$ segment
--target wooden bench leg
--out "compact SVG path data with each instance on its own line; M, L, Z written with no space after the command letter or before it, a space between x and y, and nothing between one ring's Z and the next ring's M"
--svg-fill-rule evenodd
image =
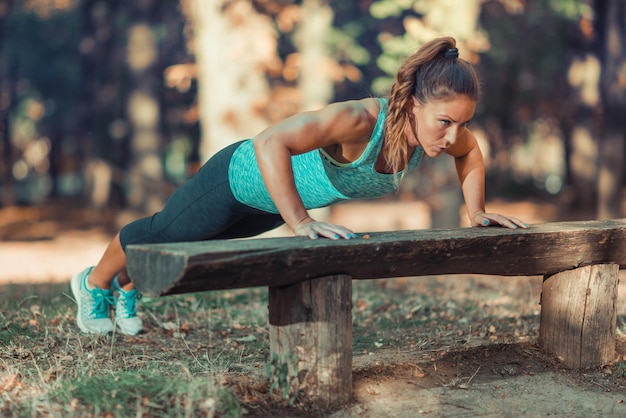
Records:
M338 275L309 280L292 285L269 288L270 361L288 365L289 382L291 393L300 392L309 400L313 400L324 408L334 408L350 402L352 390L352 316L351 309L352 285L350 276Z
M616 307L619 266L615 264L598 264L579 268L555 274L544 279L542 293L539 343L548 352L561 358L566 366L573 368L592 368L608 364L615 359Z

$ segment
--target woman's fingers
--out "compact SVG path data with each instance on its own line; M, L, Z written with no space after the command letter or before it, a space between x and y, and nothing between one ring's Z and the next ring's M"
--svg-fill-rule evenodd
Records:
M528 228L530 225L514 217L500 215L500 214L485 213L481 216L483 216L482 226L492 226L497 225L505 227L512 229L523 228Z
M320 237L332 239L341 239L339 238L349 239L356 238L357 235L352 231L342 226L323 222L314 221L298 227L296 231L296 235L303 236L307 236L312 239L316 239Z

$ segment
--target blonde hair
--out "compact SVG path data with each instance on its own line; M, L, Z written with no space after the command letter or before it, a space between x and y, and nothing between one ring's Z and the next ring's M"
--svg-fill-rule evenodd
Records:
M408 139L404 131L406 119L413 106L412 95L422 104L435 100L446 100L461 95L466 95L477 102L480 95L480 83L477 75L471 64L464 60L456 58L456 40L451 37L442 37L429 41L423 45L403 63L398 71L396 80L392 86L388 102L388 110L385 122L385 143L384 154L388 169L396 175L407 166L409 158L408 153ZM403 174L395 179L397 183L401 181Z

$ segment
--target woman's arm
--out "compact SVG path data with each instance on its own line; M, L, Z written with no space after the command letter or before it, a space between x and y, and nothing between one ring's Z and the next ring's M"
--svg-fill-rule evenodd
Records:
M359 101L343 102L327 106L317 111L302 113L291 117L263 131L253 139L259 167L266 186L278 210L288 227L297 235L304 235L314 238L321 236L334 239L341 238L350 238L356 235L350 230L342 226L314 221L309 215L296 188L291 161L291 156L336 144L352 145L364 142L364 148L375 125L378 108L378 103L370 98Z
M467 128L465 133L458 143L453 146L449 153L455 157L455 164L457 172L461 185L470 221L472 226L480 226L499 225L511 228L527 228L528 225L516 218L493 213L485 213L485 169L482 154L475 138Z

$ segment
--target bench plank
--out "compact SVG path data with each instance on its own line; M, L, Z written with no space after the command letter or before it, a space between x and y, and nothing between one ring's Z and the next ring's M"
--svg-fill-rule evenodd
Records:
M347 275L355 279L368 279L448 274L487 274L503 276L520 276L549 275L587 265L611 262L626 268L626 219L621 220L560 222L535 225L529 229L481 228L439 229L369 233L352 240L313 240L303 237L273 238L238 240L220 240L170 244L132 245L127 248L127 265L129 274L140 292L151 295L164 295L202 291L263 286L283 286L318 277Z

